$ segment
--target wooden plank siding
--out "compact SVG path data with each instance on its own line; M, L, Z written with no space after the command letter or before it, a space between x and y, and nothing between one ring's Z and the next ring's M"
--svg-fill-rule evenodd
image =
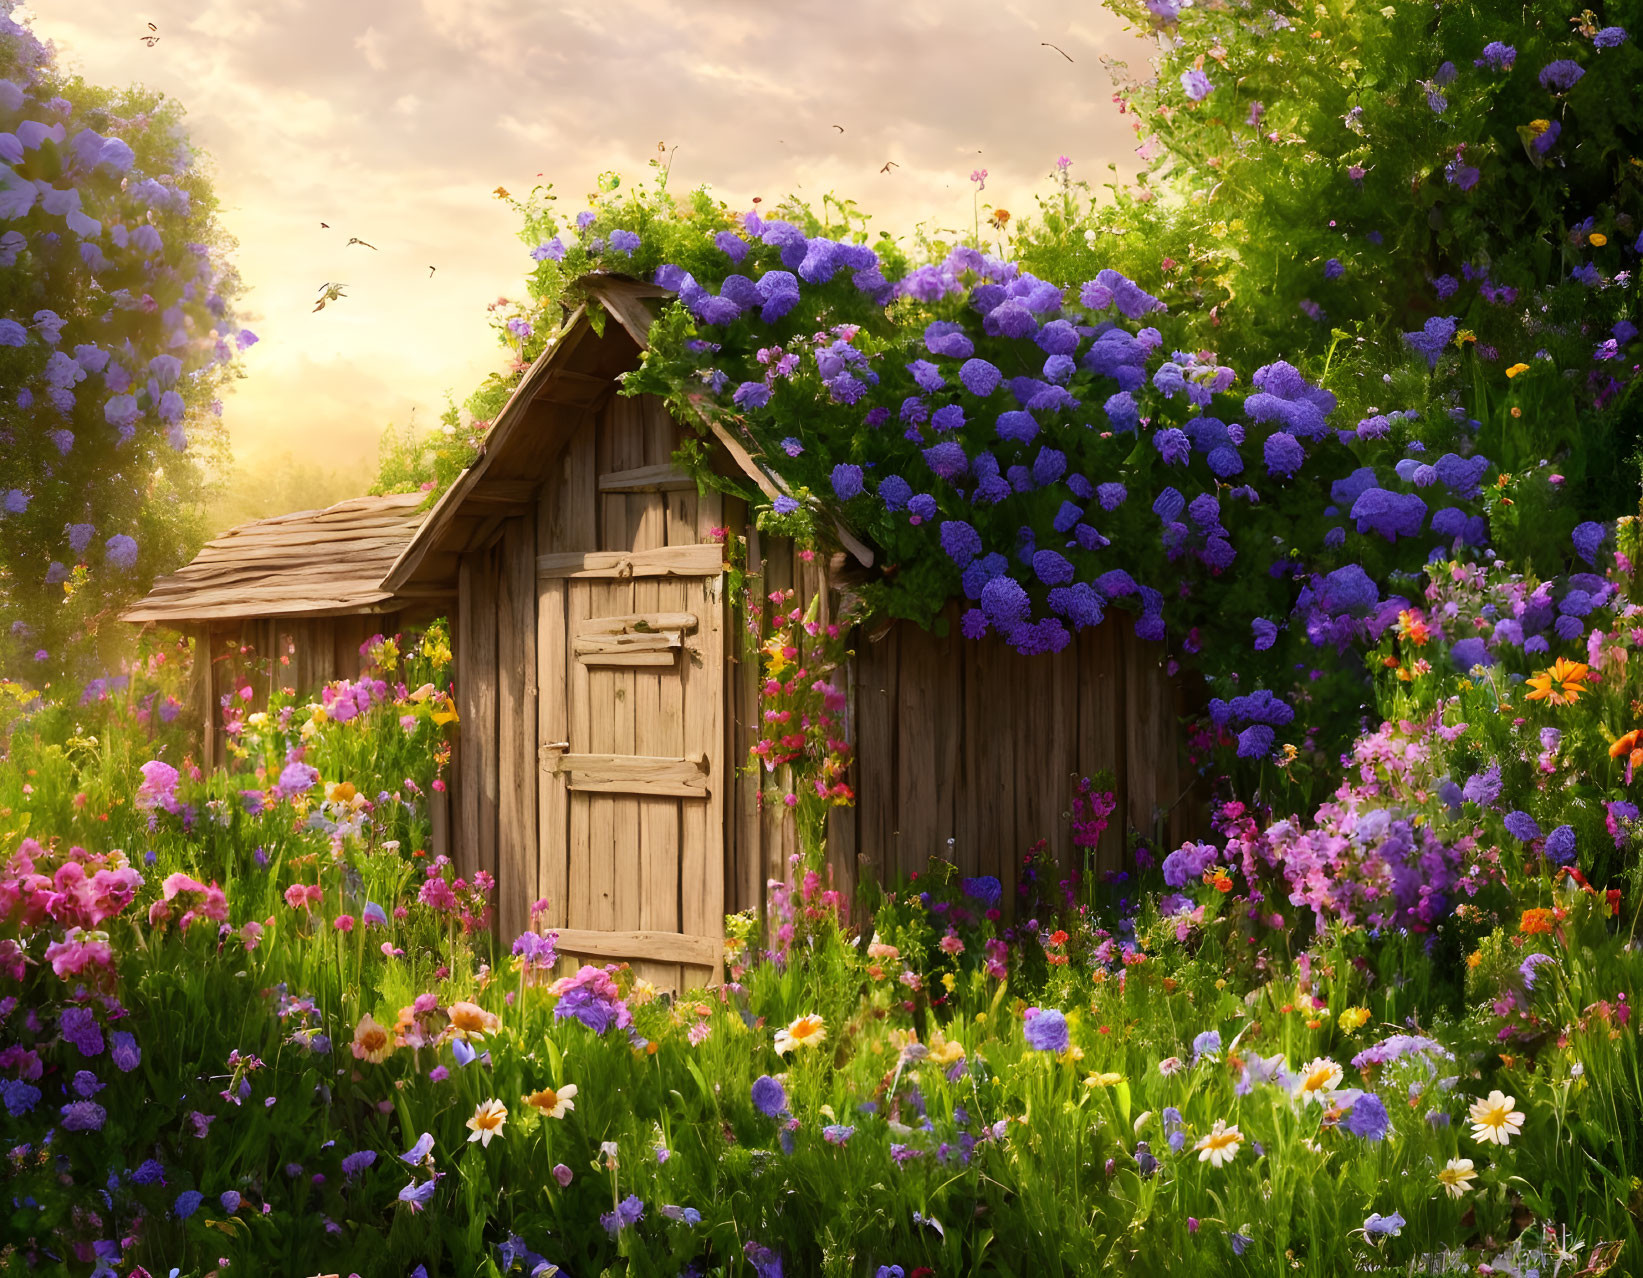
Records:
M849 823L862 868L887 884L924 869L931 857L951 860L963 875L997 875L1012 895L1021 855L1040 838L1071 864L1071 802L1080 778L1110 772L1121 805L1092 859L1097 873L1123 867L1125 821L1162 843L1187 837L1204 825L1178 754L1179 720L1191 708L1180 682L1169 673L1162 648L1135 639L1123 616L1083 633L1061 653L1022 657L996 638L975 642L958 638L956 614L949 612L949 634L940 636L900 621L876 639L858 631L851 671L855 806L833 824Z

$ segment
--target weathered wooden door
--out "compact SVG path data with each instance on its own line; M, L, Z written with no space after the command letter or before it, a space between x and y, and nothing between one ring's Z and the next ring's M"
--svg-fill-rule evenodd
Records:
M539 750L544 822L540 843L548 885L561 885L563 901L549 903L563 953L631 961L639 973L662 988L680 989L718 978L723 932L724 653L721 546L712 543L676 545L648 550L547 554L538 559L543 715Z

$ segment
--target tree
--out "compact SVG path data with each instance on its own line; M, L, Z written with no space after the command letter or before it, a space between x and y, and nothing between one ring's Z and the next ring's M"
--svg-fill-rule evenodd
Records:
M91 86L57 69L53 50L13 18L14 0L0 0L0 446L7 463L0 475L0 665L49 678L93 657L111 638L103 623L157 573L176 567L198 543L206 461L224 450L218 393L238 353L257 339L237 325L231 305L240 285L225 253L233 246L216 220L216 200L182 129L180 106L147 89L110 90Z

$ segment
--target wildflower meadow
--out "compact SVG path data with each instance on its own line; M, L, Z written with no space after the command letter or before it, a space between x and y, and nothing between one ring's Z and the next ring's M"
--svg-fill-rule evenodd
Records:
M461 752L449 622L369 638L345 679L292 687L290 652L214 652L162 629L121 629L100 601L182 534L123 508L64 516L79 470L55 471L88 416L140 448L166 449L250 334L230 326L214 251L149 244L205 215L174 155L142 142L161 117L83 105L10 17L0 31L0 311L6 450L27 437L35 465L2 477L0 735L0 1270L72 1275L671 1275L1586 1274L1643 1272L1643 797L1643 582L1637 320L1643 212L1637 5L1243 6L1113 5L1157 41L1156 65L1116 94L1150 168L1103 194L1062 156L1032 217L992 207L978 167L973 225L959 237L873 235L848 201L732 209L708 193L610 177L569 216L549 186L517 200L526 285L493 319L515 363L469 400L473 426L385 439L379 489L440 493L597 271L661 286L648 350L623 391L664 396L681 421L735 428L785 481L773 499L749 491L760 526L823 552L842 525L880 551L843 624L825 625L741 569L747 548L727 533L725 576L762 693L763 739L738 768L793 781L797 850L760 909L726 919L724 971L704 989L660 990L625 964L566 959L538 901L527 932L498 934L496 881L435 852L435 805ZM1196 837L1162 843L1101 774L1068 780L1066 837L1008 850L1014 877L964 877L939 845L917 875L840 892L827 874L826 818L859 784L830 681L875 616L1000 638L1030 661L1097 625L1128 627L1202 694L1166 735L1195 776ZM212 713L228 761L208 766L188 699L198 662L242 672ZM132 318L109 327L84 303L75 334L29 290L66 271ZM704 484L727 484L690 445L676 458ZM155 313L190 341L165 355ZM1116 825L1119 861L1095 854Z

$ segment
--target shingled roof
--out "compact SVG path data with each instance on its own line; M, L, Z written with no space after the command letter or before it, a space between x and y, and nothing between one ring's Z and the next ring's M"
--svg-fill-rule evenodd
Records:
M156 580L148 594L121 614L125 621L172 623L270 617L318 617L390 611L395 595L382 587L383 578L412 540L425 516L423 493L359 497L323 509L287 514L236 526L207 544L191 562L177 572Z

